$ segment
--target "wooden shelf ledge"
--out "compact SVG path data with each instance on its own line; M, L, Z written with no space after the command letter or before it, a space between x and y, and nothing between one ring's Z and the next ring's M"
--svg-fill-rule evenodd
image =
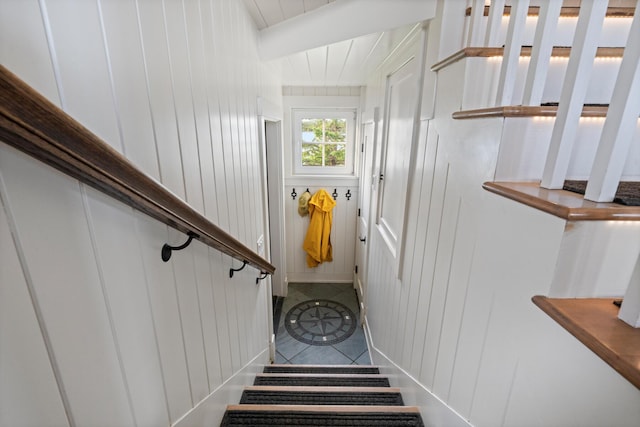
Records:
M535 296L531 299L537 306L634 385L640 389L640 329L632 327L618 318L618 308L613 303L613 299L562 299L548 298L544 296Z
M634 206L628 206L612 203L602 203L585 200L581 194L563 190L550 190L540 187L539 182L485 182L482 187L491 192L569 221L586 221L590 220L611 221L640 221L640 207Z
M463 110L452 113L452 118L461 120L468 119L477 119L499 117L556 117L558 108L558 105L538 106L531 106L515 105L513 106L502 106L469 110ZM582 111L581 117L602 118L606 117L608 110L608 106L604 105L593 106L585 105Z
M431 68L432 71L437 71L446 67L464 58L477 57L482 57L486 58L493 57L502 57L504 53L504 47L466 47L433 65ZM596 57L605 58L622 58L624 51L624 47L599 47L596 53ZM552 47L552 57L570 57L571 47ZM522 46L520 56L525 57L531 56L532 46Z
M608 7L606 14L607 17L634 17L635 7ZM561 8L560 16L565 17L577 17L579 14L580 7L576 6L565 6ZM539 16L540 6L530 6L528 9L528 16ZM505 6L504 9L503 16L509 16L511 11L511 6ZM484 6L484 16L489 16L490 6ZM465 12L465 16L470 16L472 8L468 7Z

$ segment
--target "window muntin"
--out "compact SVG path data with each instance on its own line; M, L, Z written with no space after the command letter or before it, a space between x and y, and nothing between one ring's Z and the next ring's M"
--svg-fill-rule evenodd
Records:
M320 111L316 110L295 110L293 116L293 136L295 148L294 172L300 174L353 174L353 137L355 125L355 110L349 110L338 111L332 110Z

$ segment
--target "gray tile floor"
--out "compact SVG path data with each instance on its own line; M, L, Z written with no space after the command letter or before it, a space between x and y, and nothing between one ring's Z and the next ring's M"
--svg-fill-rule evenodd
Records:
M351 284L289 283L288 296L284 299L276 334L276 364L307 364L340 365L351 364L370 365L371 361L363 328L359 323L359 309L356 294ZM291 335L284 325L288 319L292 332L308 342L303 342ZM355 330L346 338L353 328L348 326L355 323ZM323 340L336 343L328 345L322 343ZM295 328L300 325L304 326L304 330ZM340 307L347 307L351 313L342 309ZM291 314L287 320L287 313Z

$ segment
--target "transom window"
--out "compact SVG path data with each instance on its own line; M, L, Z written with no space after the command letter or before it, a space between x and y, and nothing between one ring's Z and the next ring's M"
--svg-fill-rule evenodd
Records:
M353 139L355 124L355 110L307 110L295 109L293 113L293 138L295 147L294 154L294 172L298 174L353 174Z

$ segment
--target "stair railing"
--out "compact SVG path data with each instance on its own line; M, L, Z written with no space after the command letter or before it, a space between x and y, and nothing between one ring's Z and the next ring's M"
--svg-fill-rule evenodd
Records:
M573 42L557 110L541 183L542 187L550 189L562 188L568 171L590 77L607 11L608 1L582 2L580 9ZM639 13L635 13L607 113L595 158L590 174L585 198L596 202L609 202L613 200L623 172L640 114L640 22ZM498 40L503 14L508 10L509 20L496 96L495 106L511 106L522 42L522 34L529 11L529 0L519 0L505 7L505 0L492 0L487 7L484 0L472 0L465 41L468 46L494 47L501 44ZM556 30L564 10L560 1L552 0L542 0L537 10L538 17L531 52L531 57L525 80L522 105L539 106L547 77ZM614 11L614 15L620 15L620 11Z
M194 238L230 256L256 268L263 274L273 274L276 267L211 222L162 185L141 171L123 156L0 64L0 140L35 158L188 235L190 239ZM177 250L187 245L183 245L171 250Z

